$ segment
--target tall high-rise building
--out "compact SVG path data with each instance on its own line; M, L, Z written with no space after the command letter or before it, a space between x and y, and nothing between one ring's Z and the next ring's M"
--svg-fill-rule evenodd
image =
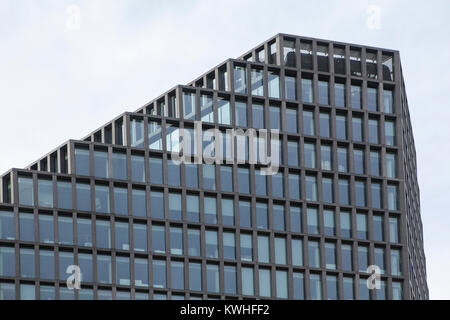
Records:
M69 140L26 168L7 171L0 180L0 299L244 299L248 298L299 299L428 299L414 143L399 55L398 51L283 34L278 34L237 59L229 59L186 85L178 85L134 112L126 112L80 140ZM67 287L67 278L78 279L78 269L81 273L81 288L73 290ZM373 272L381 274L378 281Z

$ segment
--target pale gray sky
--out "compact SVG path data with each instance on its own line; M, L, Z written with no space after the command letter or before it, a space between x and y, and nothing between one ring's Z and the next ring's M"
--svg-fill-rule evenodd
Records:
M13 167L22 168L70 138L80 139L124 111L133 111L160 94L177 84L185 84L226 59L238 56L277 33L288 33L400 50L416 144L429 287L431 299L450 299L450 281L446 274L450 268L450 215L447 211L450 190L449 141L450 95L448 75L450 55L449 23L450 1L427 1L344 1L262 1L177 1L75 0L69 1L35 0L0 0L0 149L5 151L0 152L0 174ZM380 10L380 23L374 27L367 22L371 5ZM80 8L79 29L75 18L73 8Z

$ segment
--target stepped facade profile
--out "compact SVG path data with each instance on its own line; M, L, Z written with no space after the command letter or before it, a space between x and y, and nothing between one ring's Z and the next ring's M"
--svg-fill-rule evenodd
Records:
M361 299L428 299L415 149L399 51L284 34L278 34L236 59L229 59L186 85L178 85L134 112L126 112L80 140L70 140L23 169L12 169L0 177L0 299Z

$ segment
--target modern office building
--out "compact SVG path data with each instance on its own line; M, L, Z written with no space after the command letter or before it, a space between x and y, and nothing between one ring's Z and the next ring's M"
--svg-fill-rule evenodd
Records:
M283 34L279 34L236 59L229 59L186 85L178 85L134 112L126 112L80 140L70 140L24 169L11 169L0 178L0 299L428 299L414 143L399 55L398 51ZM69 265L80 266L82 288L74 290L66 287ZM370 265L379 266L380 274L379 288L369 289L367 279L371 276Z

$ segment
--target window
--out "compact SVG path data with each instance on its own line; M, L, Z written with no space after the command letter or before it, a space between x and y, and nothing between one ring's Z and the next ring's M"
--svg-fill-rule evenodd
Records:
M368 110L371 111L378 111L378 97L377 99L378 93L378 89L376 88L372 88L368 87L367 89L368 101L367 100L368 106Z
M166 148L168 152L172 152L177 153L180 151L180 131L177 125L170 124L166 124Z
M121 250L130 250L129 243L129 227L128 222L120 222L116 221L115 224L115 248Z
M333 180L332 178L324 177L322 179L322 187L323 201L329 203L330 203L334 202L333 191Z
M364 150L362 149L354 149L353 151L354 159L353 157L354 167L354 172L358 174L364 174L365 170Z
M268 210L267 205L266 203L258 202L256 204L256 216L257 228L266 229L268 229Z
M276 230L285 230L285 217L284 206L282 205L278 205L274 204L273 206L274 224L273 228Z
M128 190L125 188L114 187L114 212L118 214L128 215ZM133 202L133 212L135 209L134 203ZM138 206L138 204L135 205Z
M58 219L58 234L59 244L73 244L73 221L72 217L59 216Z
M366 183L363 181L355 181L355 197L356 205L359 206L366 206Z
M329 86L328 81L320 81L319 79L318 84L318 96L319 104L329 105Z
M169 217L172 219L181 220L182 213L181 206L181 194L177 193L169 193ZM163 213L163 210L159 212ZM145 190L144 192L144 197L145 195Z
M312 55L312 43L308 42L304 42L302 41L300 42L301 60L301 67L305 69L311 69L313 68Z
M108 186L100 185L96 185L95 188L95 210L98 212L106 213L110 213L110 199L109 188Z
M246 71L246 67L236 66L234 68L234 86L235 92L240 93L247 93L247 88Z
M201 253L200 230L196 229L188 229L188 255L193 256L199 256L202 254Z
M171 269L171 288L174 289L183 290L184 288L184 262L180 261L171 261L170 265Z
M343 295L344 300L353 300L354 298L354 282L352 277L343 277L343 291L344 297Z
M149 283L148 270L148 261L147 259L139 258L135 258L134 261L134 270L135 286L144 287L148 287Z
M318 70L324 72L329 72L329 68L328 53L329 52L328 45L324 44L317 44L317 50L316 54L317 60Z
M214 292L216 293L220 291L219 272L219 266L214 264L207 264L206 267L207 276L206 274L207 284L207 291L210 292Z
M386 120L385 123L385 144L389 146L394 146L395 144L395 122Z
M165 253L166 249L165 240L165 230L164 226L156 225L152 225L152 251L156 253Z
M259 280L260 292L260 296L265 297L271 297L272 293L271 284L271 271L270 269L260 268L259 271Z
M153 262L153 286L156 288L165 288L167 283L166 280L166 262L167 261L154 259Z
M15 276L15 252L14 247L8 247L0 246L0 276L11 277Z
M303 130L305 135L314 135L315 130L314 117L314 113L311 111L304 111L303 114Z
M325 137L330 137L330 114L326 113L320 113L320 136Z
M295 266L303 266L303 240L299 239L292 239L292 264Z
M42 207L53 207L53 183L51 180L47 180L39 179L38 182L38 205Z
M20 300L34 300L36 299L35 292L35 285L31 284L20 284Z
M310 274L310 294L311 300L321 300L322 298L322 286L321 275L319 274Z
M368 258L369 260L368 253L368 247L364 246L358 246L358 270L361 272L367 272L368 264Z
M233 168L234 167L221 165L219 168L220 170L221 186L221 190L223 191L232 192L233 190Z
M335 83L335 105L338 107L345 107L346 105L346 95L345 84L343 83Z
M198 188L198 165L194 163L185 163L185 173L186 177L185 182L187 187L192 188Z
M258 104L254 103L252 106L252 127L256 129L266 128L265 127L264 107L262 104Z
M167 184L171 186L179 186L181 185L181 181L180 164L175 162L171 160L167 160L167 173L168 171L167 178Z
M361 86L357 85L351 85L351 104L353 109L362 109L361 102Z
M261 263L269 263L270 259L269 242L269 236L262 235L258 235L257 242L258 240L258 261Z
M367 214L363 213L357 213L356 217L357 229L357 237L360 239L368 239L368 227Z
M14 213L11 211L0 211L0 239L5 240L14 240L15 238L14 234L15 230L14 223Z
M391 274L395 276L400 276L401 274L401 253L399 249L391 249Z
M251 69L251 79L252 95L263 96L264 96L264 75L263 70L255 69Z
M297 167L299 165L298 160L298 149L299 151L298 142L296 141L288 141L288 165L291 166Z
M58 180L57 185L57 186L58 208L65 209L71 209L73 208L72 199L72 186L71 182L59 181Z
M299 207L291 206L290 209L290 215L291 231L294 232L302 232L302 221L301 208Z
M209 197L204 197L204 209L205 221L206 223L217 224L217 210L216 199L215 197L211 197L207 196Z
M326 268L329 269L336 269L336 245L337 244L328 242L326 243L325 244L325 252Z
M303 300L305 299L304 284L304 274L299 272L293 272L293 279L292 283L293 289L293 299L298 300Z
M219 124L231 125L231 117L230 102L227 100L219 96L218 101L218 120Z
M238 169L238 192L241 193L250 193L250 172L248 168L244 168L240 167Z
M241 251L241 260L244 261L253 261L253 252L252 239L252 235L250 234L245 234L245 233L240 235Z
M34 205L33 184L33 180L32 178L24 177L20 177L19 175L18 179L19 191L18 189L19 197L19 204L31 206Z
M97 220L96 223L96 243L97 247L102 248L111 248L111 232L110 221L102 220Z
M351 213L347 211L341 210L340 215L340 220L341 236L345 238L350 238L352 234L352 227Z
M403 299L402 290L402 282L398 281L392 281L392 299L395 300L401 300Z
M134 247L134 251L138 251L143 252L147 251L147 224L135 223L133 225L133 233Z
M298 128L297 121L298 121L297 114L297 110L292 108L286 108L286 131L289 132L296 133L298 132Z
M288 297L288 286L287 271L280 270L276 270L276 289L277 295L276 293L277 298L283 298L287 299Z
M130 285L130 262L128 257L124 257L118 256L116 258L116 282L120 285Z
M240 226L243 227L251 227L252 225L251 205L251 201L245 201L241 200L240 202L239 200L239 214Z
M384 241L384 220L383 216L375 215L373 217L373 239L376 241Z
M112 156L113 166L114 179L126 180L127 178L127 157L125 153L120 153L114 152Z
M90 153L88 148L84 148L76 147L75 150L75 171L77 175L81 175L88 176L90 175ZM19 180L19 184L20 186L20 182Z
M368 127L369 133L369 142L374 144L378 144L379 142L379 129L378 120L374 119L369 119Z
M215 175L215 166L212 164L203 164L203 187L206 189L215 190L216 188Z
M254 173L255 183L254 185L255 189L255 194L260 195L266 195L267 193L267 175L264 174L262 170L258 169L255 169Z
M339 203L345 205L349 205L350 200L349 193L349 183L348 179L339 179L338 183L339 199Z
M194 291L201 291L202 289L202 267L201 263L191 262L189 262L189 290Z
M332 163L331 146L327 145L321 145L321 166L322 170L332 170ZM305 145L305 151L306 149L306 143ZM315 164L315 159L314 162Z
M31 213L26 213L20 212L19 215L19 239L22 241L34 241L34 215Z
M305 178L306 198L306 200L313 201L317 201L317 186L316 177L307 175Z
M77 221L77 242L79 246L93 247L92 246L92 224L90 219L86 218L78 218Z
M357 49L350 49L350 63L351 75L353 76L357 76L361 77L362 76L361 67L361 51Z
M178 255L182 255L184 251L183 248L183 232L182 228L178 227L170 227L169 233L170 239L170 253L173 254Z
M273 105L269 107L269 115L270 129L279 130L281 129L281 114L280 107L278 106L273 106Z
M227 225L231 225L231 226L235 224L234 209L234 203L233 199L229 198L222 198L222 224Z
M268 85L269 97L274 98L280 98L280 84L279 75L274 72L269 71L268 74Z
M188 194L187 196L186 194L186 201L187 205L186 210L186 218L188 221L192 221L196 222L200 221L199 197L198 195L192 195Z
M183 92L183 113L184 119L191 120L195 120L196 116L196 94L194 93L187 92Z
M389 217L389 232L390 242L393 243L398 243L399 241L399 222L397 217Z
M223 255L225 259L236 259L235 239L235 235L234 232L223 232L223 244L224 248Z
M206 241L206 257L211 258L218 258L218 238L217 231L207 230L205 231Z
M253 296L254 294L254 275L253 268L251 267L242 267L242 294L244 295L248 295Z
M202 94L200 97L201 120L201 121L208 122L214 122L213 101L213 97L209 95Z
M398 192L397 191L398 187L395 185L388 184L387 187L387 195L388 209L391 210L398 210L397 206L398 202L398 200L397 196Z
M280 198L284 197L284 177L283 172L276 172L278 173L272 175L272 194L274 197L278 197Z
M308 233L313 234L319 234L319 227L318 210L315 208L307 208L307 229Z
M150 196L150 200L151 206L150 208L151 212L151 216L154 218L164 218L164 196L163 192L155 191L151 191Z
M377 209L381 208L382 201L381 194L381 183L376 182L372 182L371 188L372 202L372 207Z
M306 79L302 78L301 80L302 90L302 101L308 103L313 103L314 97L313 93L313 89L312 80L310 79Z
M344 140L347 139L347 123L346 116L342 115L336 115L336 138Z
M380 176L380 155L378 151L371 151L370 154L370 171L371 175L376 176Z
M338 169L338 171L343 172L348 172L348 152L346 147L338 147L337 150Z
M301 195L300 188L300 176L299 174L289 173L288 181L289 183L289 197L292 199L300 199Z
M315 168L316 166L316 155L315 144L311 143L305 143L304 146L304 163L305 167L310 168Z
M275 263L278 264L285 264L287 263L286 252L286 239L281 237L275 237Z
M16 298L15 288L15 284L13 283L0 283L0 300L15 300ZM41 300L43 300L44 296L41 292ZM21 285L21 289L22 287L24 285ZM34 286L32 286L33 288L34 291Z
M396 154L394 153L386 153L386 176L389 178L396 178L397 174L396 163Z
M341 258L342 262L342 269L346 271L352 271L353 269L352 247L350 244L344 244L344 242L341 246L341 250L342 254Z
M60 251L59 254L59 280L66 281L68 276L66 272L66 271L68 267L69 266L74 264L74 255L72 252ZM107 274L107 269L100 269L100 268L97 270L102 270L102 272ZM100 283L100 273L98 276ZM99 268L100 267L100 263L98 263ZM108 283L111 283L111 279L110 282Z
M326 276L327 296L328 300L337 300L338 298L338 281L337 276L332 275L328 275Z
M26 278L34 278L35 276L35 264L34 249L30 249L20 248L20 276Z
M130 119L130 143L132 147L136 147L140 148L144 147L144 125L142 120L134 119Z
M150 121L149 119L148 126L148 131L149 149L160 150L164 149L163 148L162 132L160 123L156 121Z
M384 89L383 92L384 111L384 113L394 113L394 107L393 92L392 90Z
M236 126L241 126L245 127L248 126L247 117L247 103L242 101L236 101L235 104L235 110L236 122Z
M147 217L146 202L146 192L145 190L137 189L133 189L132 192L132 212L133 216ZM127 205L128 201L125 202L125 199L123 199L123 206Z
M283 46L284 62L286 66L291 67L296 67L296 61L295 44L295 40L290 40L284 39L283 42Z
M362 142L363 140L363 134L362 119L358 117L353 117L352 120L352 124L353 140L355 141Z
M330 236L334 236L336 235L335 218L334 211L329 209L324 209L323 213L324 219L324 234Z
M345 48L342 48L334 46L334 52L333 56L334 60L334 66L335 72L340 74L344 74L346 73L345 62Z
M374 264L378 266L381 270L380 269L381 274L385 274L385 252L384 248L379 248L375 247L374 250Z
M286 99L289 100L297 100L297 82L295 77L287 76L285 76L285 91Z

